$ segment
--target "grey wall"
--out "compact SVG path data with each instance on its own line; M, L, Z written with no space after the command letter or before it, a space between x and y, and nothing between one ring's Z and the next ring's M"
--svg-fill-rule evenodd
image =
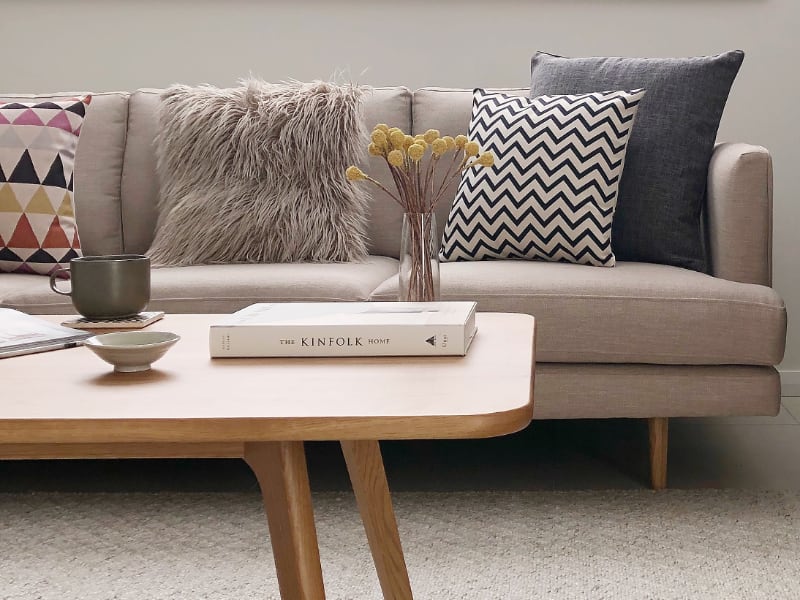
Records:
M800 330L793 315L800 314L800 281L797 274L800 156L796 113L798 101L797 35L800 30L800 1L784 0L344 0L2 0L3 17L0 23L0 92L27 92L132 89L139 87L162 87L174 82L229 85L250 73L269 80L329 78L333 75L372 85L527 86L530 54L538 48L566 55L682 56L710 54L737 47L746 51L746 60L733 89L720 130L719 140L738 140L764 145L773 152L775 165L775 286L788 302L790 319L789 342L783 369L786 380L800 385Z

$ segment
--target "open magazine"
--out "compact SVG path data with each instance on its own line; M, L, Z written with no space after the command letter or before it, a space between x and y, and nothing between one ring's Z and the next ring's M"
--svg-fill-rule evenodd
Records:
M68 328L16 310L7 308L0 308L0 358L64 348L74 347L93 334L89 332Z

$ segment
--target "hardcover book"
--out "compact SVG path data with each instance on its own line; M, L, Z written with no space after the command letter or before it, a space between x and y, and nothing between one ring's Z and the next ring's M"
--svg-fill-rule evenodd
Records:
M210 353L212 357L277 357L372 356L465 355L476 332L475 318L476 302L316 302L312 303L257 303L229 315L210 328Z

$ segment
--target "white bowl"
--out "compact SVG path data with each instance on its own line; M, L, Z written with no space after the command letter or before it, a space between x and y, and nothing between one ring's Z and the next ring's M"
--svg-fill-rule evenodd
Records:
M84 340L84 345L105 361L113 365L116 372L133 372L149 370L152 363L164 355L168 349L180 339L179 335L169 332L147 331L128 331L97 335Z

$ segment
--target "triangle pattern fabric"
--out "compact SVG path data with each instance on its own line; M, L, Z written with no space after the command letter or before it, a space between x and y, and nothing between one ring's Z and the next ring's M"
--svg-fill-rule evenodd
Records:
M20 157L9 178L9 183L28 183L39 184L40 182L30 155L30 151L26 148Z
M14 187L6 183L1 185L0 186L0 213L6 212L18 215L22 213L23 209L17 198Z
M611 246L612 223L627 144L644 90L620 91L572 95L542 96L532 99L476 89L473 94L473 107L468 137L494 156L494 166L465 169L445 227L440 258L444 261L495 259L537 259L600 266L614 266L615 259Z
M44 185L62 188L66 188L67 183L66 182L64 172L64 166L60 156L57 154L42 183Z
M18 221L15 229L9 240L8 244L10 248L39 248L39 242L35 234L27 215L23 214Z
M57 216L54 216L47 233L44 238L42 245L42 247L68 249L72 246L61 225Z
M73 168L81 128L92 96L87 96L29 102L25 101L6 103L0 102L0 272L48 274L60 266L68 266L69 260L81 256L80 237L76 225L73 191Z
M32 197L25 208L25 213L35 213L53 215L55 212L49 197L43 186L39 186L37 190Z

